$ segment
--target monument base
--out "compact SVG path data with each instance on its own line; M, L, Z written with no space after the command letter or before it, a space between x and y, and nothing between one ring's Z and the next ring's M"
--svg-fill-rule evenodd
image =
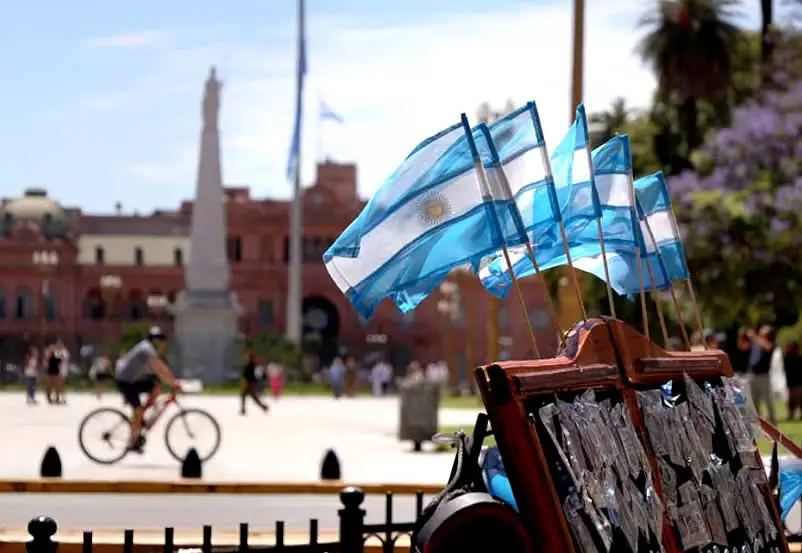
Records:
M237 379L241 356L238 324L241 308L234 294L227 291L199 291L185 290L179 294L174 309L178 364L177 374L186 379L198 379L208 384L218 383L228 379Z

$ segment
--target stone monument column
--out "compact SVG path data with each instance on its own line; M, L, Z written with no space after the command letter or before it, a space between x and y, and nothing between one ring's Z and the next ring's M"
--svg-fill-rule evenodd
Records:
M218 123L222 83L217 78L215 69L213 66L206 82L202 106L203 127L201 137L199 167L191 220L190 254L185 269L185 289L179 294L174 309L180 373L183 378L198 378L208 383L220 382L227 374L236 375L238 357L237 352L238 320L241 310L235 295L230 291L230 277L226 246L226 204L222 180Z

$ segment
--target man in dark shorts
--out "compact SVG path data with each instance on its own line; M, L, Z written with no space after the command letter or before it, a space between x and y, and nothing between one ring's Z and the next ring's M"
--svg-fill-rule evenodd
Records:
M163 382L168 386L174 389L179 389L180 385L160 356L165 350L167 345L167 335L158 327L152 327L148 333L147 338L137 344L127 352L117 365L115 378L119 390L126 404L130 405L133 410L133 416L131 420L131 434L128 447L132 452L143 453L138 441L143 422L143 416L145 409L154 403L160 392L159 381ZM141 399L142 394L147 394L148 398L143 406Z

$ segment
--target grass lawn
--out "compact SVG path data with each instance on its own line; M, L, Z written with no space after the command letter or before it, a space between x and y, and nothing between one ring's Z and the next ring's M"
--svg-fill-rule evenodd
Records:
M780 430L796 443L802 444L802 420L797 419L792 421L787 421L787 411L785 401L777 401L775 407L779 421L778 426ZM767 439L758 439L757 442L761 455L767 456L771 454L772 446L772 441ZM472 432L472 427L441 426L440 432L449 433L453 433L461 429L467 433ZM491 436L485 439L485 445L491 446L495 445L495 439ZM478 403L473 408L477 407L481 408L481 402L476 398L453 398L464 400L472 399ZM785 449L780 446L780 455L789 454ZM451 449L450 446L441 446L440 450L447 451ZM463 407L468 408L467 403Z

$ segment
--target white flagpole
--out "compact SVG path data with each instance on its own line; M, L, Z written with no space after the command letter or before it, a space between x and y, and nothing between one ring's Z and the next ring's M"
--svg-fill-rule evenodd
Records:
M301 130L302 124L299 124L295 157L293 200L290 225L290 241L287 304L286 336L289 341L300 346L302 335L302 251L303 229L302 191L301 184L302 147ZM299 119L301 113L303 97L303 90L305 46L304 25L305 18L304 7L304 0L298 0L298 29L299 33L297 73L296 108Z

